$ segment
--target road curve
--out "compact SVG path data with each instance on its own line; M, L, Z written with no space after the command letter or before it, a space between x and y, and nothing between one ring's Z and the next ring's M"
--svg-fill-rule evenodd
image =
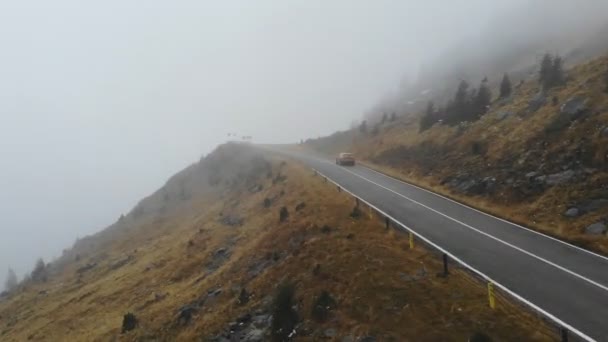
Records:
M305 153L273 149L274 151L294 157L337 183L345 189L381 210L389 216L503 286L523 299L566 324L573 331L587 340L608 341L608 258L593 253L468 207L446 198L362 166L348 167L337 166L334 162Z

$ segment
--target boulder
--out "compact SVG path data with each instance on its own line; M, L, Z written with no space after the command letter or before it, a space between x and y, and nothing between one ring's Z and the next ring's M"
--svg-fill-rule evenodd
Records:
M594 235L600 235L605 233L608 228L607 227L603 222L597 222L586 227L585 230L585 234Z
M505 119L514 115L514 113L510 111L500 111L502 112L498 112L496 115L497 120L501 121Z
M337 333L336 329L331 328L324 330L324 336L328 338L330 338L335 337Z
M226 215L225 217L224 215L220 221L223 225L232 226L239 226L243 225L244 221L244 219L234 215Z
M588 110L587 104L589 99L578 96L574 96L569 99L561 106L560 110L560 114L567 116L572 120L576 119Z
M545 181L547 185L556 185L565 183L569 181L574 177L576 173L572 170L567 170L565 171L549 175L547 177Z
M592 199L586 200L582 202L578 205L582 212L586 213L595 211L608 207L608 199L602 198L598 198L596 199Z
M574 207L570 208L564 213L564 216L571 218L573 218L579 216L580 212L578 208Z

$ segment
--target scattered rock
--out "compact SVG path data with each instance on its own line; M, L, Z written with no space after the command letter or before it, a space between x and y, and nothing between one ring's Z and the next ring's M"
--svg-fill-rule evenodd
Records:
M534 112L535 112L546 104L547 102L546 94L541 91L535 95L528 103L528 111L533 113Z
M134 259L134 256L130 255L125 258L118 261L111 265L110 268L111 270L115 270L122 267Z
M305 208L306 206L305 202L300 202L300 203L296 205L295 210L296 212L301 210Z
M128 313L123 316L122 331L123 334L136 328L138 324L138 321L135 315L131 313Z
M608 207L608 199L602 198L599 198L595 199L591 199L583 201L582 202L578 204L578 206L583 213L587 213L592 212Z
M188 304L183 306L178 310L178 316L177 320L179 324L185 325L189 324L192 319L192 318L198 311L198 307L192 304Z
M608 126L604 127L600 132L600 136L604 138L608 138Z
M266 197L263 202L263 207L265 208L269 208L272 204L272 200L270 198Z
M580 211L578 208L574 207L570 208L564 213L564 216L571 218L579 217Z
M571 170L567 170L565 171L553 174L547 176L545 180L544 180L546 184L551 185L556 185L565 183L571 180L575 175L575 171ZM537 181L539 178L541 177L537 177Z
M336 329L331 328L324 330L324 336L328 338L332 338L336 336L337 332Z
M209 273L211 273L215 271L221 267L230 257L231 256L231 252L228 248L224 247L218 249L212 254L211 259L206 263L205 267Z
M359 341L362 342L375 342L377 341L376 337L372 336L367 336L360 338Z
M81 274L94 268L97 266L97 263L89 263L77 269L76 273Z
M605 233L607 229L606 225L602 222L597 222L586 227L585 230L585 234L594 235L600 235Z
M496 118L500 121L504 120L505 119L514 115L514 113L509 111L501 111L496 114Z
M224 215L220 220L221 223L228 226L242 226L245 220L235 215Z
M341 339L341 342L355 342L355 340L353 336L349 335L344 337Z
M250 186L248 190L251 193L255 193L259 192L263 190L263 185L259 184L255 184L251 186Z

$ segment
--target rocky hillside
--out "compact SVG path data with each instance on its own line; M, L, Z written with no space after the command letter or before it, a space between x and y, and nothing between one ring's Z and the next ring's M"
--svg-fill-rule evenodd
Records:
M142 201L134 210L100 233L80 240L59 259L39 270L36 277L22 283L15 291L0 298L0 340L5 341L266 341L270 340L399 341L464 341L471 337L481 340L553 340L554 330L537 317L499 296L497 310L488 308L485 285L458 268L447 277L438 276L441 269L440 258L420 245L410 249L406 238L396 231L387 231L365 208L355 209L353 200L294 162L281 160L244 145L223 145L210 155L179 173L157 192Z
M354 129L307 142L306 146L328 154L349 150L355 152L370 165L401 178L434 190L495 214L527 225L586 247L608 253L608 241L606 234L608 219L608 58L603 57L567 70L566 84L544 91L539 85L535 74L515 86L511 97L493 100L487 113L475 122L466 122L453 126L437 123L429 129L420 131L420 115L408 115L376 124L366 130Z

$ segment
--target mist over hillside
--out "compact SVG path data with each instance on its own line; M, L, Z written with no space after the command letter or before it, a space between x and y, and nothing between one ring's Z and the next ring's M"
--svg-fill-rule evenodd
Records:
M587 0L579 1L557 0L538 0L488 18L488 24L476 34L461 40L450 46L446 46L443 53L423 64L413 82L403 84L398 91L382 100L368 112L367 116L376 121L385 112L396 112L400 114L410 114L422 110L428 101L432 99L437 103L442 104L453 94L459 81L464 79L475 85L487 76L491 85L496 86L504 73L510 73L514 82L534 77L539 60L545 52L561 55L565 60L566 65L573 65L605 53L608 49L608 2Z

